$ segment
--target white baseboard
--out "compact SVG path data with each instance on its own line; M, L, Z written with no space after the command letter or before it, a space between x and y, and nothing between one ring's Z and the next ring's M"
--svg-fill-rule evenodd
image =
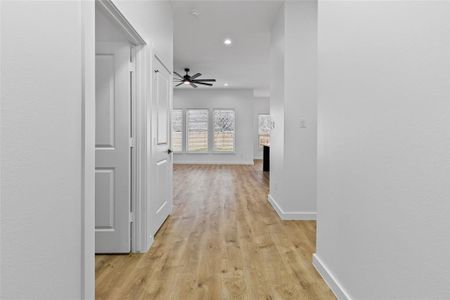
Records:
M210 165L254 165L254 161L253 160L251 161L174 161L174 164L186 164L191 165L195 164Z
M271 204L274 209L278 214L282 220L316 220L316 212L285 212L281 207L269 193L268 198L268 200Z
M348 294L339 282L330 271L316 253L314 253L313 256L313 264L316 269L321 276L332 291L334 293L338 300L351 300L350 296Z
M155 237L151 236L147 239L145 247L144 245L143 247L145 248L138 249L134 249L133 253L145 253L150 249L154 242L154 238Z

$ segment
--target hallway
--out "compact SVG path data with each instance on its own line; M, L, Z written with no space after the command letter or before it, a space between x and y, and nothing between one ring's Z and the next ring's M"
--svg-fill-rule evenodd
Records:
M96 299L336 299L311 264L311 257L315 249L315 238L316 234L314 221L281 221L267 200L268 180L267 175L263 174L261 163L257 162L254 166L208 165L174 165L174 211L160 230L150 251L145 254L115 255L96 255Z

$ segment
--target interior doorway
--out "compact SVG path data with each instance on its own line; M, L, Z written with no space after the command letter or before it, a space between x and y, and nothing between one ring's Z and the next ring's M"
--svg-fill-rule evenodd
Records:
M94 120L95 134L95 210L95 253L115 253L146 252L153 243L155 234L172 210L172 173L173 157L171 147L172 76L171 70L154 49L153 45L148 44L119 10L110 0L96 0L95 5L95 102L95 116Z
M112 3L105 1L96 1L95 14L95 143L95 253L127 253L137 250L138 233L135 227L137 207L137 190L138 184L136 139L139 139L136 130L137 125L136 110L136 95L140 84L136 80L136 50L141 49L145 42L129 25Z
M153 243L155 234L172 210L172 165L171 140L172 74L171 67L162 60L153 45L144 40L141 35L131 24L111 0L96 0L96 2L82 2L82 23L83 41L82 66L83 82L82 107L83 111L82 130L83 147L82 152L82 189L83 193L82 210L82 287L84 298L93 298L95 294L95 270L96 260L95 253L115 253L146 252ZM111 161L114 152L120 153L120 159ZM103 240L96 238L96 233L106 236ZM118 205L119 193L123 202ZM119 88L114 85L122 83ZM123 110L120 116L118 110ZM116 177L122 178L119 182Z

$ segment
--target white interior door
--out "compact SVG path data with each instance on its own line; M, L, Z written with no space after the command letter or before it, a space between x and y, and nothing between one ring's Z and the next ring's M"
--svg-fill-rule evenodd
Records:
M153 58L154 75L153 79L152 116L152 147L153 151L152 168L154 176L154 186L152 194L153 195L150 207L150 214L152 219L150 231L154 234L159 228L172 211L172 178L173 166L171 150L171 129L171 120L170 120L172 108L172 76L157 58Z
M95 241L96 253L125 253L130 252L130 168L131 167L130 146L131 105L130 100L130 44L100 43L96 45L96 132L95 209Z

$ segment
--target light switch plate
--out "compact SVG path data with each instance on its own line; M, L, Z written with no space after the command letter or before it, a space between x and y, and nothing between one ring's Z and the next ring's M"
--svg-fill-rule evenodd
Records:
M302 119L301 119L299 123L300 128L307 128L306 124L306 120Z

